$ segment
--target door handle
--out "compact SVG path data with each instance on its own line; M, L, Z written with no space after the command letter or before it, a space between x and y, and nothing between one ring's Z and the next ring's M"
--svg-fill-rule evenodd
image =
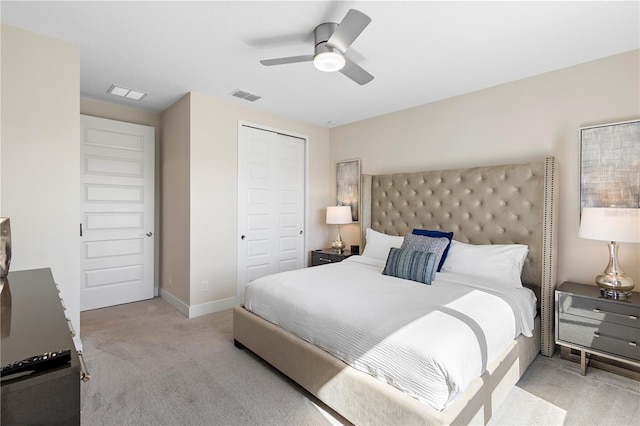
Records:
M147 232L146 235L148 237L150 237L154 234L151 232Z
M241 240L244 240L245 239L245 235L241 235Z

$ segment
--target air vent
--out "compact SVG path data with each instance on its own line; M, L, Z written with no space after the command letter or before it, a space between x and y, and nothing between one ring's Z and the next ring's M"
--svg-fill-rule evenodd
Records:
M112 84L106 93L117 96L138 101L147 96L147 93L139 91L126 88L118 85Z
M255 94L245 91L238 89L237 89L231 93L232 96L247 100L248 101L253 102L261 98L261 97Z

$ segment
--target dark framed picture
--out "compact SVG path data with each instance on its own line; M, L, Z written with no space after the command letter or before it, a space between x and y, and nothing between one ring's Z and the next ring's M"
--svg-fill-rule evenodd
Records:
M336 164L336 205L347 205L351 207L352 217L353 222L359 222L360 181L360 159L354 159L338 162Z
M585 207L603 207L640 208L640 120L628 121L580 128L579 132L580 142L580 210Z

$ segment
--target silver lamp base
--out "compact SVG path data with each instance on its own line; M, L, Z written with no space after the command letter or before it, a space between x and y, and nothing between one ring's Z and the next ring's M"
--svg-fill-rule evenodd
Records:
M631 291L634 287L634 282L632 278L625 274L618 262L617 255L619 245L613 241L608 244L610 257L608 265L603 274L597 276L595 280L596 284L600 287L602 296L609 298L621 300L625 300L631 297Z
M631 292L629 291L620 291L601 288L600 292L603 297L618 300L626 300L630 298L631 296Z
M331 244L331 248L337 252L338 253L342 253L346 246L344 242L342 241L340 231L340 225L338 225L338 231L336 239Z
M331 243L331 248L337 252L340 253L344 250L346 246L344 242L341 240L336 240Z

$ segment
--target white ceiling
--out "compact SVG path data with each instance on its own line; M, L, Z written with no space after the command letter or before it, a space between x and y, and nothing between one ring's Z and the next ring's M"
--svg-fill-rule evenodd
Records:
M640 48L640 1L614 2L547 2L325 1L233 1L169 2L165 1L123 2L18 2L2 0L0 13L3 23L71 42L80 47L81 96L155 112L162 112L189 91L193 91L260 109L324 127L332 127L419 105ZM376 77L370 84L360 86L339 73L326 73L316 70L311 62L268 67L262 66L258 60L313 53L313 28L323 22L339 22L350 8L358 9L373 19L346 55ZM112 83L150 93L141 102L121 99L105 93ZM253 103L230 96L236 88L263 96Z

